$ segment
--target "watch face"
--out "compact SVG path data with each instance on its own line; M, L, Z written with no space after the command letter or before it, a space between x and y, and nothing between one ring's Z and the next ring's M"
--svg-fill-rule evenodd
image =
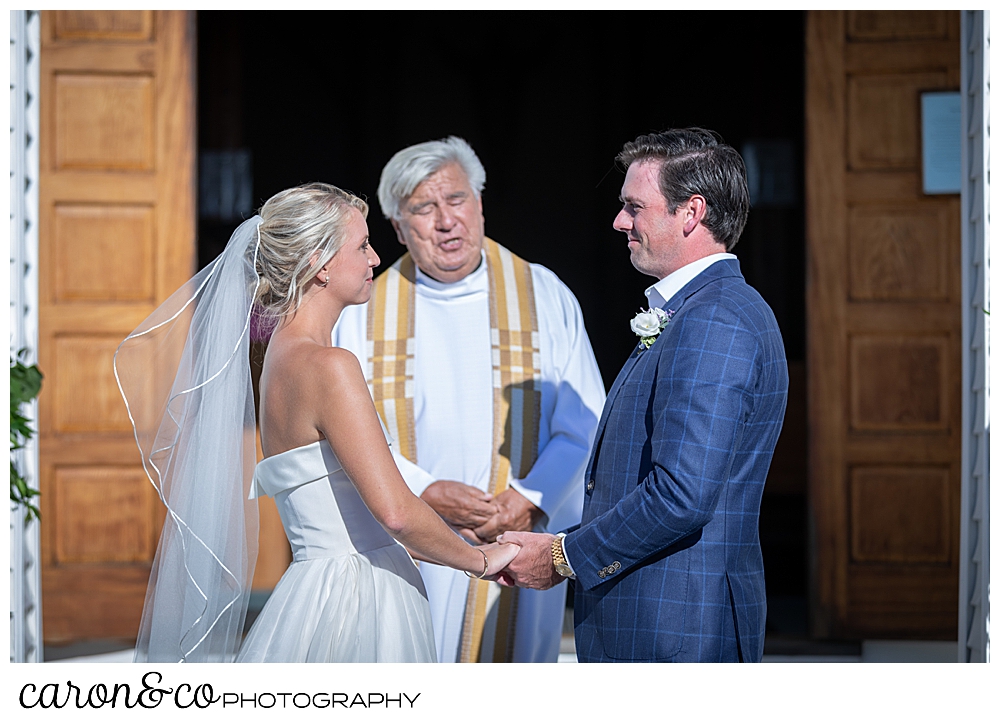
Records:
M568 565L562 564L555 565L555 569L561 576L566 577L570 577L572 574L572 572Z

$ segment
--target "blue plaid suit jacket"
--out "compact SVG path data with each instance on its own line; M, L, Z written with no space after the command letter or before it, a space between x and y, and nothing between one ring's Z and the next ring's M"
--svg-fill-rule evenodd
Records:
M769 465L784 417L788 379L782 338L772 311L756 291L745 283L735 258L715 262L666 303L676 313L649 350L637 346L609 391L585 477L587 485L582 522L565 537L564 548L577 576L574 605L577 654L581 662L642 661L760 661L763 651L766 608L763 566L758 534L759 507Z

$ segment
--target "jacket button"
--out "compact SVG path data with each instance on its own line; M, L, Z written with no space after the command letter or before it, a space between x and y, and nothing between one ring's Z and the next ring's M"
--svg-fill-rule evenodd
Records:
M595 481L592 479L590 479L587 484L586 487L587 491L593 491L595 487Z

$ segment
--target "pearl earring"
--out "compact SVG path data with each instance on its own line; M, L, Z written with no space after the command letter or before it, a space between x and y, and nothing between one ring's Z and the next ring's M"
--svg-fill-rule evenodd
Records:
M322 281L319 285L323 287L327 286L329 282L329 275L327 275L326 279Z

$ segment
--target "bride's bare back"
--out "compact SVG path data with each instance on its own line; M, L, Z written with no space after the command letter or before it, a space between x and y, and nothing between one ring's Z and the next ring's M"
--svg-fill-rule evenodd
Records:
M343 349L323 347L308 339L294 338L285 341L286 333L276 332L269 344L260 381L260 425L264 456L268 457L327 438L321 427L337 425L329 418L329 404L343 400L349 389L341 389L344 374L350 375L352 366L361 375L360 365L352 353Z

